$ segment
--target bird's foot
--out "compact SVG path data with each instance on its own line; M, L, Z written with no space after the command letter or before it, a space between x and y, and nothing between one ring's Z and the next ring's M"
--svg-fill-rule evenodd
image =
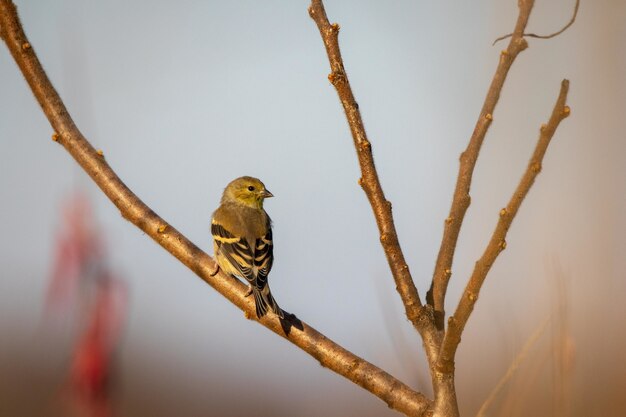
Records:
M247 293L246 291L245 297L249 297L252 293L253 289L252 291L252 287L251 284L248 288Z
M214 271L213 271L208 274L212 277L216 275L219 271L220 267L219 268L219 264L216 263L216 265Z

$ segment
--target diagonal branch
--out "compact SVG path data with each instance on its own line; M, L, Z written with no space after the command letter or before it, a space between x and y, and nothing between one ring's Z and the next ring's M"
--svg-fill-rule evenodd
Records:
M67 111L61 99L49 80L23 30L14 5L11 0L0 0L0 37L4 40L55 132L52 138L64 147L120 211L123 217L143 231L242 311L250 318L256 317L253 300L245 297L246 287L236 279L223 274L211 275L216 266L214 260L196 246L142 202L118 177L105 160L101 151L96 151L80 132ZM266 316L258 322L280 336L284 337L316 359L324 366L364 388L380 398L392 408L408 415L422 416L432 405L429 400L379 368L348 351L303 322L302 330L292 329L287 336L276 318Z
M368 140L358 106L351 89L348 77L345 71L338 42L339 24L330 24L322 0L312 0L309 10L310 16L316 23L325 46L331 69L328 79L332 83L336 90L345 112L355 146L362 175L359 181L372 207L379 231L382 245L399 293L405 307L406 314L410 321L418 328L424 326L420 319L420 315L422 304L401 248L399 242L393 219L391 202L386 199L380 183L373 159L371 144Z
M561 121L570 115L570 109L566 104L567 95L569 88L569 80L562 80L560 92L548 123L541 127L539 139L527 168L509 202L505 208L501 209L497 225L483 254L477 262L460 301L454 314L448 321L448 329L444 337L436 369L443 373L453 373L455 354L461 339L461 335L478 298L480 290L488 272L498 256L506 247L506 235L524 199L529 191L541 169L544 156L552 138Z
M488 129L493 119L493 112L495 108L508 73L518 54L528 47L527 42L522 38L535 0L519 0L519 14L512 37L507 48L501 52L499 63L493 78L472 135L465 151L461 154L459 170L451 207L449 214L445 221L444 232L434 271L431 287L427 296L428 303L434 306L438 329L443 330L443 320L445 313L444 300L452 269L453 260L460 230L467 210L471 201L470 190L473 173L482 144Z
M429 365L433 389L435 396L435 408L449 411L448 415L458 415L453 377L443 378L439 377L435 369L442 340L440 333L436 331L432 306L422 304L398 240L392 215L391 202L387 201L381 186L375 166L370 142L367 137L357 102L354 97L344 66L338 42L339 25L329 23L322 0L312 0L309 10L310 16L316 23L325 46L331 69L328 78L335 88L344 109L354 142L362 175L359 181L372 207L379 230L381 242L399 294L404 305L407 316L421 336Z

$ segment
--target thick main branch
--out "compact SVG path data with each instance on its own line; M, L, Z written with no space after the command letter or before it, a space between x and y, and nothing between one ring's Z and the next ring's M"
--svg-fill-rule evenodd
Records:
M19 22L15 6L10 0L0 0L0 35L5 42L54 130L53 139L64 147L120 211L123 217L134 224L221 294L250 317L255 317L254 301L244 296L246 289L242 283L224 274L211 275L216 266L214 260L201 250L147 206L128 188L109 166L101 152L95 150L78 129L44 71ZM382 399L390 407L408 415L422 416L431 405L430 401L376 366L353 354L304 323L303 330L292 329L288 335L284 334L282 326L274 316L266 316L258 322L297 346L315 358L324 366L352 381Z

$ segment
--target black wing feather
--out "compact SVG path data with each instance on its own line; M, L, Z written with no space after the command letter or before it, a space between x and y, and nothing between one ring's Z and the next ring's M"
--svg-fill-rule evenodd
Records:
M250 246L245 238L237 238L221 225L212 223L211 227L211 231L219 251L240 274L240 277L244 278L254 286L256 279L253 269L254 257Z
M272 267L274 258L273 257L273 244L271 227L268 220L267 230L266 234L262 237L256 240L254 264L258 268L257 275L257 287L262 290L267 284L267 277Z

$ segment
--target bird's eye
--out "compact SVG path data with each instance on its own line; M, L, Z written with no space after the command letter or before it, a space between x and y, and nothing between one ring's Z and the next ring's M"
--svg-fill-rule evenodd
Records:
M255 189L255 187L253 186L248 186L248 190L250 191L254 191Z

